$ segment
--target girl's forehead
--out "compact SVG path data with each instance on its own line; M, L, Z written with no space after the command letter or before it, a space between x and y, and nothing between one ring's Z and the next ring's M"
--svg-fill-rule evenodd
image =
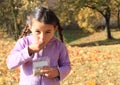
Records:
M32 27L35 29L53 29L55 27L51 24L46 24L42 22L34 20L32 24Z

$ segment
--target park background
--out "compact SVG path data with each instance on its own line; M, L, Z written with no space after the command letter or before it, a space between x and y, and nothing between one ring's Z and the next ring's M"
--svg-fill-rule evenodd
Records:
M64 33L63 31L66 46L68 50L70 58L72 69L72 70L68 76L61 82L61 85L120 85L120 44L119 46L120 40L120 0L0 0L0 85L18 85L19 77L19 68L18 68L14 70L9 70L6 65L6 59L14 45L15 45L17 39L18 39L21 32L25 25L26 16L37 6L40 5L48 7L55 11L55 12L60 19L62 25L64 29Z

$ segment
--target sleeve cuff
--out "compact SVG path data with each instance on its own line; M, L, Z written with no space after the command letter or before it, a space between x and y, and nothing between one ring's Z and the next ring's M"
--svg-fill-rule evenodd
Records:
M58 76L57 78L56 76L56 81L60 81L60 76Z

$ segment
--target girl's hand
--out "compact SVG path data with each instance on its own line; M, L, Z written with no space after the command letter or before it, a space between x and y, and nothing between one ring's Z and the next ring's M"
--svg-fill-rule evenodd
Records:
M28 50L29 54L30 54L40 51L44 46L44 42L42 41L38 41L28 46Z
M59 76L59 72L57 68L53 68L48 66L44 66L44 67L40 69L40 74L48 78L54 78Z

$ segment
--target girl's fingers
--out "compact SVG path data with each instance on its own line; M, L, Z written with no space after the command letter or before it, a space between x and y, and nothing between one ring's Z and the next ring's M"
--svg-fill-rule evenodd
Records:
M41 72L45 72L43 73L51 71L51 68L49 66L45 66L41 68Z
M44 75L50 73L51 72L51 68L47 66L45 66L40 69L40 73Z
M59 73L57 69L56 68L52 68L48 66L46 66L42 68L40 72L41 72L42 75L48 78L53 78L59 75Z

